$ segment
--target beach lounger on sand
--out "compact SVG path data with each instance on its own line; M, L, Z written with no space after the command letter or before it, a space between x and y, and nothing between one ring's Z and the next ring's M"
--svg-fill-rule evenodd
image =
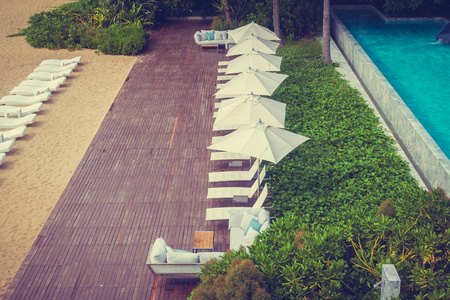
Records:
M4 153L0 153L0 165L1 165L6 157L6 154Z
M19 85L19 87L45 87L49 89L51 91L56 91L60 86L60 85L64 83L66 79L64 76L63 78L59 78L54 80L49 81L33 80L26 80L22 81Z
M68 71L56 72L51 73L49 72L34 72L29 74L27 78L29 80L34 80L51 81L56 79L61 78L68 76L72 73L72 70L66 70Z
M19 118L40 111L40 110L43 105L42 101L39 103L34 104L27 106L20 107L14 106L12 106L0 105L0 117L18 116L17 117Z
M34 72L43 72L52 73L68 71L72 71L76 68L77 64L78 63L73 63L63 66L42 65L34 69Z
M0 99L0 104L9 105L29 105L46 101L50 98L51 94L50 92L46 92L35 96L11 95L9 95L5 96Z
M81 56L80 56L69 59L61 59L63 60L55 59L51 59L45 60L40 63L40 66L59 66L59 67L67 65L74 63L79 63L81 60Z
M5 153L10 151L15 141L16 140L6 140L8 141L0 142L0 153Z
M259 180L255 180L255 181L251 187L218 187L208 188L208 192L207 197L209 199L230 198L234 198L236 196L244 196L250 198L255 194L259 187L259 182L262 182L265 176L265 170L264 168L259 176Z
M21 137L23 137L25 133L27 127L25 126L19 126L19 127L12 129L4 131L0 131L0 135L2 138L0 141L12 140Z
M250 169L251 170L245 171L230 171L214 172L210 172L209 175L209 182L221 182L242 181L248 181L252 180L254 176L257 172L259 167L259 162L258 164L256 160Z
M36 117L36 114L31 114L21 118L0 118L0 129L6 129L15 128L33 123Z
M32 96L35 96L46 93L46 92L50 92L50 89L48 87L30 86L18 86L14 88L10 91L11 96L12 95Z
M230 212L235 211L239 211L243 212L250 211L253 209L260 209L265 201L267 197L268 193L268 189L267 184L266 184L263 189L257 200L252 207L229 207L207 208L206 211L206 220L212 220L210 221L219 220L225 220L229 219L229 216Z

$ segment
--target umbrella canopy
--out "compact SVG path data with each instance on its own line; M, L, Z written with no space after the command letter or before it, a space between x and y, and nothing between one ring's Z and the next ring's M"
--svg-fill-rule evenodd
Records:
M264 27L253 22L251 22L251 23L236 29L228 31L228 35L238 44L247 38L248 36L253 35L267 40L280 41L279 37L272 31Z
M280 69L282 58L278 56L268 54L260 52L256 50L251 50L251 51L230 61L228 65L226 70L226 74L242 73L249 68L257 69L263 71L280 71Z
M261 119L265 124L280 128L284 128L286 104L281 102L262 97L257 95L250 94L227 100L221 102L214 124L220 126L237 126L254 123Z
M270 96L275 90L288 76L288 75L273 73L250 68L242 73L236 76L225 84L223 86L219 91L215 93L215 97L220 97L228 95L243 95L252 93L258 95L266 95Z
M245 40L234 46L227 52L226 56L230 56L241 55L249 52L253 50L256 50L263 53L270 54L276 54L276 50L279 46L279 43L271 41L261 38L259 38L253 35L251 35L245 39Z
M227 135L218 142L209 146L208 149L225 151L244 154L275 163L278 163L281 159L298 146L308 140L309 138L275 127L266 124L261 121L248 125L241 126L235 131Z

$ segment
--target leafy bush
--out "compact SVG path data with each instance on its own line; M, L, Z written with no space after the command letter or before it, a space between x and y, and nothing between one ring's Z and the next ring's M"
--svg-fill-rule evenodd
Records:
M145 47L147 42L148 36L147 32L140 26L136 25L124 26L126 27L118 26L113 26L105 30L105 31L100 38L100 43L98 46L99 50L106 54L121 55L134 55L139 53L143 51Z
M196 300L216 299L220 300L237 299L270 300L271 298L269 294L261 287L263 275L254 265L251 260L247 259L234 258L227 270L226 275L221 275L203 280L199 287L193 291L191 299Z
M142 52L147 42L148 35L143 28L151 24L154 17L154 12L157 6L155 1L143 1L138 5L133 1L91 0L81 0L77 2L65 4L54 10L33 15L29 21L29 26L20 33L26 36L26 40L32 47L43 47L51 49L67 48L68 50L84 48L97 49L107 54L133 55ZM130 24L130 28L122 27Z

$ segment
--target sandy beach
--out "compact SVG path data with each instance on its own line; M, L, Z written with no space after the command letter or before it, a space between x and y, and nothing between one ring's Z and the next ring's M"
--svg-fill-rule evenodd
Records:
M0 98L7 94L33 71L42 60L54 58L59 59L82 56L82 60L74 73L58 91L53 93L49 101L45 102L34 123L28 126L25 136L17 140L0 168L0 299L3 296L53 208L57 202L74 172L135 61L136 57L98 55L92 50L82 50L78 51L35 49L27 44L24 37L7 37L7 35L17 33L19 28L26 28L28 17L35 13L48 10L71 1L65 0L18 0L16 1L0 1L0 76Z

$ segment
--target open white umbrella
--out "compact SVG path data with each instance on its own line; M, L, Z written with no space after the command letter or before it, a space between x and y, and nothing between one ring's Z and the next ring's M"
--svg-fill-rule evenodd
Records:
M228 31L228 36L229 36L238 44L247 38L248 36L253 35L267 40L280 41L280 40L276 34L272 31L264 27L253 22L251 22L251 23L236 29Z
M216 98L224 97L230 95L243 95L252 93L258 95L265 95L270 96L275 90L288 76L283 74L273 73L250 68L242 73L236 76L225 84L222 87L219 91L215 93Z
M230 56L241 55L249 52L253 50L256 50L263 53L270 54L276 54L276 51L279 46L279 43L271 41L251 35L243 41L229 49L226 56Z
M230 74L241 73L250 68L257 69L263 71L280 71L282 57L277 56L264 53L254 50L249 52L230 61L226 69L226 74Z
M234 128L242 125L254 123L261 119L265 124L280 128L284 128L286 104L281 102L262 97L258 95L249 94L228 100L223 100L220 105L214 124L216 126L224 128Z
M260 121L256 123L241 126L236 130L226 136L218 142L208 146L208 149L232 152L248 155L264 160L269 161L277 164L281 159L298 146L308 140L309 138L290 132L286 130L268 125Z

